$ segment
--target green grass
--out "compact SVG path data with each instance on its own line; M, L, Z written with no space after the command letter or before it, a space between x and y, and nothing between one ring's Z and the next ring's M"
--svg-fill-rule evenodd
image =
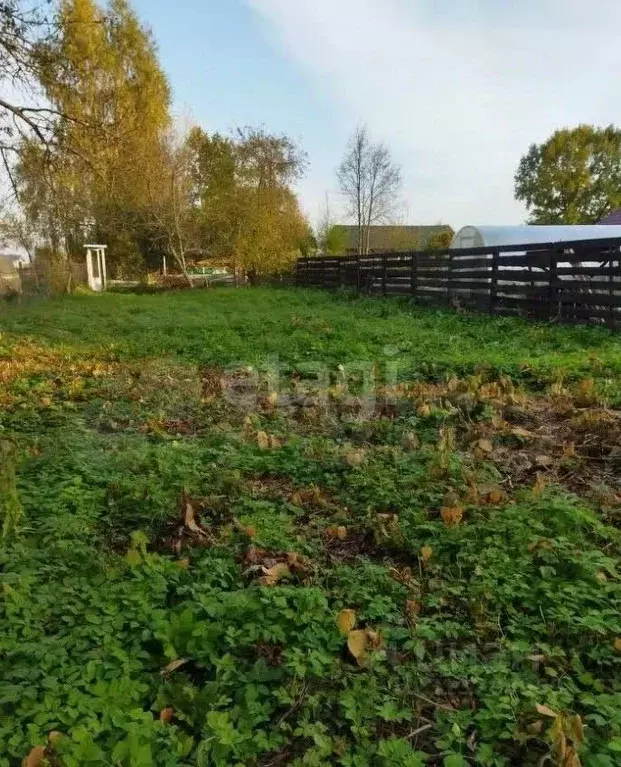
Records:
M260 288L136 296L108 294L0 307L0 581L0 766L12 767L41 745L51 766L338 765L353 767L545 765L611 767L621 762L621 611L618 458L621 343L618 336L599 328L569 328L415 308L400 303L308 291ZM354 418L362 402L343 390L349 372L360 362L370 363L380 397L366 419ZM219 371L259 370L259 390L244 410L218 390ZM266 373L277 365L280 398ZM313 381L312 365L328 371L327 380Z
M527 367L544 376L561 369L578 376L600 364L616 375L621 371L621 338L601 328L545 325L507 318L490 318L484 315L462 315L426 309L406 308L399 300L349 299L319 291L260 289L237 291L233 301L227 288L206 294L201 292L136 296L115 294L87 295L0 309L0 327L8 332L34 336L38 341L99 349L109 347L124 358L172 355L193 363L252 363L277 353L285 363L293 365L318 358L333 365L360 359L378 359L389 346L417 369L427 364L443 370L468 371L480 366L513 373Z

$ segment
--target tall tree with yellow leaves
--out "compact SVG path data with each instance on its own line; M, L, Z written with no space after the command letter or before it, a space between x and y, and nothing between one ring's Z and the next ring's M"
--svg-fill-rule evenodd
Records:
M104 8L91 0L61 0L56 21L57 34L41 48L41 81L46 97L56 110L71 117L64 121L53 149L53 162L49 165L49 151L31 141L23 142L19 171L22 199L34 222L42 225L53 247L74 251L83 244L83 220L94 221L93 235L112 243L111 254L126 261L139 256L132 235L148 192L146 169L161 161L161 136L170 126L170 89L159 63L154 41L125 0L113 0Z

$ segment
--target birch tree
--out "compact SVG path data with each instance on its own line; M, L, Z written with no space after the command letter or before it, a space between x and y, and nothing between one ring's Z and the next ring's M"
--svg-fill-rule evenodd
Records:
M369 254L371 227L392 220L399 207L399 196L402 182L401 169L393 160L389 150L384 143L373 143L365 126L359 126L349 142L345 154L337 173L338 183L348 205L348 214L355 220L357 228L357 250L360 255Z
M192 169L192 155L186 136L172 129L161 137L159 151L159 167L150 166L150 172L145 174L147 193L147 202L143 209L143 225L152 233L152 237L175 262L192 288L193 282L187 270L187 257L191 251L199 249L199 231L193 198Z

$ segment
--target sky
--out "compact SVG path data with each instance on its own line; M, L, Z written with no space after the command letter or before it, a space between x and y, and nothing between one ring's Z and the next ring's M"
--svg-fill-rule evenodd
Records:
M334 177L348 139L358 124L366 124L373 137L389 146L404 175L401 223L466 225L520 224L527 213L513 198L513 177L520 158L532 143L544 141L555 129L584 123L621 125L621 93L618 88L621 52L616 40L621 23L621 4L616 0L477 0L175 0L132 0L140 16L150 26L159 45L161 61L173 88L175 109L209 130L228 131L239 125L261 125L270 131L288 134L306 150L311 165L298 190L304 210L315 223L323 214L327 199L333 219L343 218L345 206Z

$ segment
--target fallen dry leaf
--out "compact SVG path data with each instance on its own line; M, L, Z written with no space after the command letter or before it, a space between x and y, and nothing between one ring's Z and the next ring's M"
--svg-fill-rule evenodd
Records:
M369 641L366 630L355 630L349 632L347 641L348 649L359 665L363 665L365 660L366 652L369 645Z
M170 662L165 668L161 670L160 674L163 676L167 676L173 673L187 663L189 659L184 658L182 659L177 659Z
M399 533L399 518L397 514L378 513L376 516L378 522L379 530L385 538L390 538Z
M559 728L557 732L556 731L555 743L554 743L557 754L563 765L565 765L565 758L567 754L567 738L564 732Z
M174 716L174 709L171 707L166 707L160 711L159 717L160 721L167 723L171 722Z
M557 718L558 714L547 706L545 705L537 704L536 709L539 714L551 718Z
M282 579L291 575L291 573L288 565L282 562L276 564L270 568L263 568L264 575L259 580L259 584L266 586L276 586Z
M279 397L278 393L276 392L269 392L265 398L265 400L269 405L273 407L277 404Z
M415 617L419 615L422 609L422 605L418 601L414 600L406 600L406 614L410 617Z
M256 440L258 445L260 449L265 450L269 449L270 445L270 439L266 432L262 431L258 431L256 436Z
M312 563L310 559L296 552L289 552L287 555L287 564L292 570L304 573L310 571L312 568Z
M427 563L431 558L433 554L433 549L429 546L424 546L421 550L420 557L423 562Z
M344 609L337 615L337 626L342 634L349 634L353 630L356 623L356 612L351 609Z
M565 760L562 767L581 767L582 764L576 752L570 747L566 749Z
M366 631L368 643L372 649L380 649L383 644L383 640L379 632L372 629L367 629Z
M614 644L614 648L616 652L620 652L621 654L621 638L616 638Z
M509 433L512 435L524 440L530 440L534 439L534 435L529 431L521 427L516 427L511 428Z
M453 507L442 507L440 513L443 521L446 527L454 527L459 525L462 520L464 512L463 508L459 506Z
M32 748L28 755L23 763L25 767L40 767L44 762L46 757L45 753L46 749L45 746L37 746Z
M326 537L333 540L346 541L348 533L346 526L335 526L326 528L325 533Z
M571 730L572 738L573 742L582 743L584 740L584 726L580 715L574 715L569 722L569 726Z
M198 536L203 538L207 537L207 534L196 521L196 512L190 500L186 496L185 500L184 523L189 530Z
M264 549L261 549L254 546L250 546L245 556L245 564L249 566L257 565L262 562L265 557L267 553Z
M476 443L476 447L484 453L486 454L490 454L494 451L493 443L488 439L481 439Z

